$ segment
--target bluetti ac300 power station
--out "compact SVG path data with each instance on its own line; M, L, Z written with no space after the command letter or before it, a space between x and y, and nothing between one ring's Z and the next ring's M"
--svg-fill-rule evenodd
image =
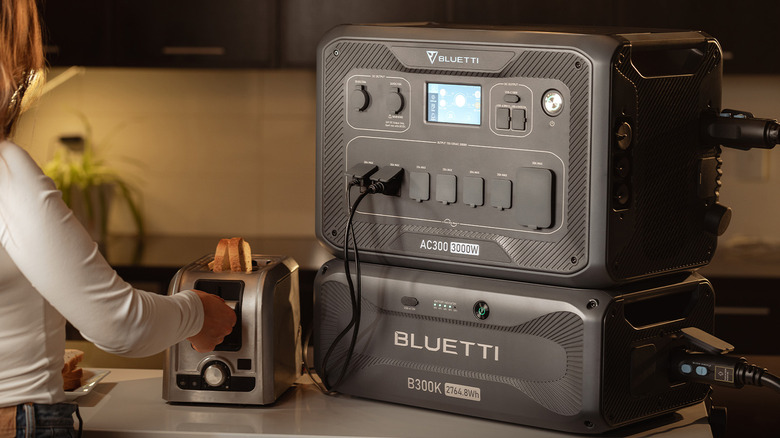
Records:
M700 32L657 32L605 29L522 29L384 25L339 27L325 37L318 51L317 216L316 235L334 254L342 253L345 224L359 188L348 189L349 170L362 163L402 171L398 196L366 198L354 216L355 237L365 261L378 263L576 287L603 287L702 266L709 262L731 213L717 202L720 183L720 149L703 141L698 128L703 114L721 110L721 50L716 40Z

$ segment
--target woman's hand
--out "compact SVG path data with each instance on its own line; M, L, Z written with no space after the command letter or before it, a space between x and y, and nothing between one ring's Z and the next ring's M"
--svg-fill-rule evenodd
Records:
M195 336L188 338L195 350L202 353L211 352L231 332L236 322L236 316L235 311L228 306L222 298L216 295L200 291L194 290L202 301L204 312L204 322L201 331Z

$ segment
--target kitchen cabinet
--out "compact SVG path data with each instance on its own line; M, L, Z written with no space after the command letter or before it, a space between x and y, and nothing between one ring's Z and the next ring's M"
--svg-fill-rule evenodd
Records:
M88 66L215 68L259 68L272 67L276 65L277 0L222 0L218 2L206 0L39 0L48 63L54 66L83 65Z
M282 67L314 67L316 60L316 48L323 35L329 30L337 25L382 22L450 22L448 4L447 0L398 0L391 2L380 2L360 0L286 0L280 2L281 31L280 42L280 60Z
M44 45L47 61L52 65L68 66L73 65L92 66L110 65L111 46L110 27L111 13L110 2L103 0L83 0L79 1L61 0L39 0L38 4L42 25Z
M622 2L618 0L591 0L584 2L541 2L526 0L494 0L477 2L466 0L398 0L390 3L360 0L163 0L39 0L45 31L49 63L56 66L82 65L91 66L240 68L262 68L275 67L314 68L316 59L316 48L323 35L334 26L347 23L394 22L430 22L484 25L583 25L702 30L719 39L725 53L724 73L776 73L780 68L780 59L775 48L780 41L775 28L776 17L780 15L780 2L762 1L743 3L721 0L703 2L681 2L677 0L660 0L653 2Z
M114 20L112 24L114 37L114 66L187 67L273 67L275 62L276 0L164 0L114 0Z

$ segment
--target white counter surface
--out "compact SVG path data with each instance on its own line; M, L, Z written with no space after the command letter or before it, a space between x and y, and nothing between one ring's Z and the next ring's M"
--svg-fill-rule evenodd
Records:
M261 407L194 405L170 405L162 399L162 370L111 369L109 374L88 394L77 399L84 422L84 437L224 437L238 438L251 437L398 437L495 438L499 437L530 438L570 437L574 435L387 403L344 396L328 396L320 392L307 377L303 377L298 385L283 395L274 405ZM657 421L610 433L610 437L644 437L683 438L712 437L704 406L699 404Z

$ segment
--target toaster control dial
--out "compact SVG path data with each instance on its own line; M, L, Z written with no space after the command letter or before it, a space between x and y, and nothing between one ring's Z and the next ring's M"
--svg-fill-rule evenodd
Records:
M212 362L206 366L203 372L203 378L205 382L208 386L215 387L221 386L225 383L229 376L229 372L225 364L218 362Z

